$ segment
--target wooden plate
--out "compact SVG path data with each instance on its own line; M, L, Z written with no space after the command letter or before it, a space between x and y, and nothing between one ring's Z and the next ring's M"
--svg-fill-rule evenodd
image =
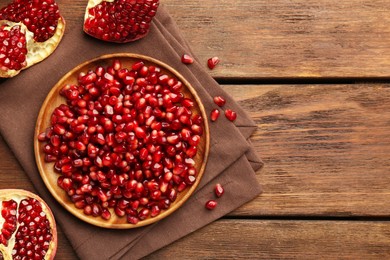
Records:
M206 113L203 105L195 90L187 80L173 68L162 62L147 56L125 53L127 54L117 54L105 55L78 65L59 80L49 93L42 106L36 124L34 140L34 147L36 162L41 176L48 189L58 202L71 213L80 219L94 225L106 228L125 229L134 228L150 224L160 220L166 217L179 208L191 195L199 184L205 169L209 152L209 145L210 139ZM48 163L44 161L44 154L42 150L43 143L38 141L38 135L46 130L50 125L50 118L54 109L61 104L66 104L65 100L59 93L62 87L68 84L77 84L77 79L80 72L85 72L98 66L106 67L112 64L113 59L120 59L123 68L130 68L134 62L141 60L147 65L153 65L161 68L162 72L168 75L173 76L182 81L183 85L182 91L186 97L192 98L197 103L192 110L193 113L201 114L204 119L203 127L204 131L198 148L198 152L194 159L196 163L195 167L198 173L195 184L179 194L175 202L171 204L170 208L161 212L158 216L141 220L136 224L127 223L126 217L117 217L111 210L111 219L105 221L103 218L90 216L84 214L82 209L77 209L71 201L65 191L57 186L57 179L60 175L53 171L53 163Z

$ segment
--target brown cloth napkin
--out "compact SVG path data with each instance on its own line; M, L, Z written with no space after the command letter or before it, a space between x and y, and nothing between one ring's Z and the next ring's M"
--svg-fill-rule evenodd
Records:
M250 136L256 128L255 124L224 90L211 78L205 68L205 61L186 65L182 64L180 58L183 53L193 53L164 7L160 6L149 33L144 39L129 44L112 44L96 40L84 34L81 28L68 28L64 37L57 50L44 61L24 71L15 78L0 81L0 132L30 178L39 194L45 199L52 209L58 223L64 231L78 255L82 259L138 259L194 231L219 218L254 198L262 191L254 173L263 166L248 140ZM121 52L138 53L156 58L168 64L180 72L192 85L197 91L208 113L215 107L211 98L216 95L223 95L227 100L227 106L238 113L237 120L233 123L222 117L215 123L210 124L211 143L209 159L203 179L193 196L177 211L165 219L152 225L135 229L123 230L115 230L99 228L83 222L69 213L57 203L48 191L41 179L35 164L33 148L34 127L40 107L49 91L62 76L78 64L101 55ZM210 212L204 208L205 202L213 197L213 186L219 182L225 187L225 195L220 198L218 207Z

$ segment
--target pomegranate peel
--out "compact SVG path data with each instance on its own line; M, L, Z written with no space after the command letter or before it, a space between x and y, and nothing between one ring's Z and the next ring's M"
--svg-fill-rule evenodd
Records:
M1 231L0 236L0 257L6 260L15 259L22 259L22 256L27 256L31 259L41 259L52 260L55 256L57 248L57 235L55 219L48 205L38 196L28 191L19 189L2 189L0 192L0 227ZM16 225L11 232L9 230L12 225ZM3 239L6 235L8 239ZM10 223L11 218L14 222ZM28 221L28 227L25 225Z

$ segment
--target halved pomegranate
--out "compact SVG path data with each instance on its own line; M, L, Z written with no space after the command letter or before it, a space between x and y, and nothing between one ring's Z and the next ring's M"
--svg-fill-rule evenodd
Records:
M156 13L159 4L159 0L89 0L86 10L84 20L84 31L88 34L98 39L111 42L123 43L137 40L147 35L152 20Z
M29 67L43 60L51 54L55 50L62 38L65 28L65 22L59 11L58 6L54 0L39 1L29 0L16 0L0 10L0 77L5 78L16 76L20 71Z
M50 209L44 201L38 196L28 191L17 189L4 189L0 191L0 213L0 259L54 259L57 247L57 237L55 220Z

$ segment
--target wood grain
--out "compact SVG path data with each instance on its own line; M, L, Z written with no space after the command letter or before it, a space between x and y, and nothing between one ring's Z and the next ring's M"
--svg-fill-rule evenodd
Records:
M215 0L211 1L195 0L161 0L178 25L199 60L205 63L209 57L219 56L222 62L210 73L217 78L227 79L232 78L280 79L285 78L357 78L389 77L390 55L390 18L387 14L390 9L390 2L378 0L372 1L350 0L341 1L333 0L300 0L296 1L278 0L273 1L261 0L243 0L237 1ZM86 0L58 0L59 7L67 23L67 31L77 29L82 30L82 19L86 5ZM0 0L0 6L4 6L9 0Z
M386 222L377 222L371 223L367 222L329 221L291 221L265 220L261 221L243 220L219 220L184 238L144 258L148 260L159 259L388 259L390 255L388 245L390 241L390 224Z
M389 190L390 176L390 164L388 159L390 151L390 89L388 84L364 85L294 85L244 86L223 86L244 108L258 124L258 130L251 139L257 152L265 162L265 167L258 175L258 180L263 184L264 192L260 197L236 211L232 215L268 216L279 215L332 216L380 216L385 217L390 215L390 194Z

